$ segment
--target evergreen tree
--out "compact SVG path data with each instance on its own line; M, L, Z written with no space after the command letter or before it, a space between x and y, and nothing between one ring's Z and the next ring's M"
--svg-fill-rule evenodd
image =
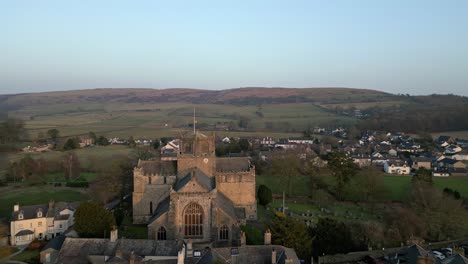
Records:
M83 202L77 209L75 213L75 221L74 228L80 237L85 238L102 238L109 237L111 228L116 225L116 223L113 214L100 205L94 202Z

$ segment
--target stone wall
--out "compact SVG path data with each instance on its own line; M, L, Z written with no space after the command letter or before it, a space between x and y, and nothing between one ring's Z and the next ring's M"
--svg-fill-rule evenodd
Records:
M189 155L182 155L178 157L178 163L177 167L178 171L178 177L181 178L185 177L193 168L198 168L206 174L206 175L211 177L214 173L215 169L215 157L204 156L200 157L196 157Z
M250 171L246 172L217 172L216 177L216 185L217 189L229 198L233 202L236 207L241 207L245 209L247 219L257 219L256 206L256 193L255 174L255 170L251 169Z
M175 225L175 239L184 239L184 212L187 206L191 203L196 203L200 205L203 209L203 238L197 239L191 239L195 242L209 241L211 237L212 212L212 208L211 203L215 192L210 193L173 193L171 196L171 201L170 212L174 213L170 216L169 221L172 221ZM173 221L171 218L172 215Z

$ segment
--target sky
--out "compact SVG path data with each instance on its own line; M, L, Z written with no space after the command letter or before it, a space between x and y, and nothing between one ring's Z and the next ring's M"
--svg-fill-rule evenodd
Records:
M325 0L321 1L271 0L162 1L74 0L66 1L0 0L0 94L99 88L182 88L223 89L254 86L277 87L345 87L373 89L393 93L415 94L450 93L468 96L468 1L392 0Z

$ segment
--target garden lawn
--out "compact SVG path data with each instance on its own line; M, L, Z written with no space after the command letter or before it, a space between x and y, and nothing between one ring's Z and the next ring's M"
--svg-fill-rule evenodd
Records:
M26 249L26 250L17 255L12 257L11 260L24 262L29 263L36 263L34 260L34 259L39 260L40 256L40 251L39 249L31 250Z
M0 217L8 217L11 213L14 204L19 203L20 205L24 205L47 204L52 199L58 202L71 202L87 200L89 199L88 195L81 192L75 188L61 187L53 187L49 185L40 185L42 186L37 186L14 188L11 186L0 188Z

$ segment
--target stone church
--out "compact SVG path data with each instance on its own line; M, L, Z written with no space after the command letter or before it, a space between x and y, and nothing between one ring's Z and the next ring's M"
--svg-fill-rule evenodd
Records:
M227 246L240 244L241 235L240 226L247 220L253 220L257 218L257 207L255 195L255 169L247 157L216 158L215 153L215 134L205 135L197 131L187 133L181 136L176 160L140 161L134 171L133 212L133 220L135 224L148 224L148 239L164 240L189 239L195 242L211 243L215 246Z

